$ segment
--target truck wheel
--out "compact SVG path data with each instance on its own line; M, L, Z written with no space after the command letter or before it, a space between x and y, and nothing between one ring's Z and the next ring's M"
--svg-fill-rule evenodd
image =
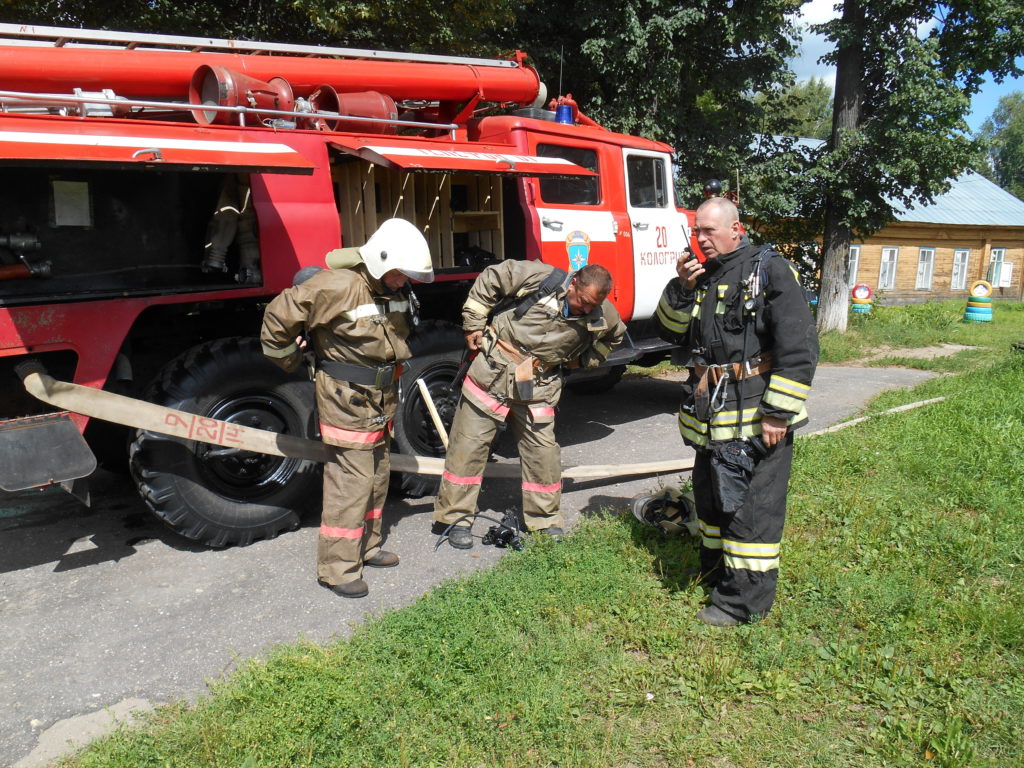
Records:
M566 381L566 385L574 394L583 395L593 395L602 394L611 390L622 378L626 369L625 365L610 366L604 375L592 378L582 378L578 381L573 381L572 376Z
M394 421L394 448L400 453L412 455L443 457L445 453L442 443L416 383L417 378L423 378L446 431L450 430L462 388L452 389L452 382L458 372L465 344L462 332L449 324L427 320L421 324L409 342L413 357L406 364L401 379L404 398L399 405ZM398 481L401 490L410 497L436 494L440 481L438 477L403 473Z
M320 486L321 468L317 463L175 439L139 429L130 448L130 471L145 502L162 521L184 536L213 547L244 545L298 527L300 514L314 506ZM307 437L314 437L313 384L304 377L286 373L263 356L257 339L227 338L196 346L167 365L147 391L146 399L159 404L208 417L276 432Z

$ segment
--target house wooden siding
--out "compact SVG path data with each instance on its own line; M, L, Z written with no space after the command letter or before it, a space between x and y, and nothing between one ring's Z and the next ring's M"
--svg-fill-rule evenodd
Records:
M889 304L906 304L936 299L967 298L967 289L974 281L988 278L992 249L1005 248L1005 262L1012 264L1012 286L1005 288L993 288L993 297L1016 300L1023 299L1022 274L1024 270L1024 227L980 226L895 222L863 241L854 241L853 245L860 245L859 261L854 282L869 285L882 302ZM885 247L898 247L895 287L891 289L879 289L882 253ZM916 288L921 248L931 248L935 251L930 289ZM969 249L966 281L963 289L952 289L954 252L960 249Z

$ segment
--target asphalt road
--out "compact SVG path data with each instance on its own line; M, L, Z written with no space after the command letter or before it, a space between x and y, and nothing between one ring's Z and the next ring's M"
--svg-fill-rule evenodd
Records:
M345 635L363 618L408 604L434 585L494 562L504 551L478 544L470 551L457 551L445 545L435 550L436 537L429 535L432 499L389 499L383 514L388 548L403 557L399 568L367 572L371 595L361 600L340 599L315 583L314 558L318 519L311 513L300 530L242 548L206 551L169 531L152 519L127 478L100 472L94 478L91 509L56 489L0 495L0 765L28 768L44 764L67 747L68 740L86 739L106 726L114 713L202 695L208 682L228 672L240 661L275 645L304 638L318 642ZM563 398L558 427L564 465L641 462L675 458L687 454L675 428L678 386L671 380L626 379L607 395ZM809 431L846 419L882 390L912 386L932 376L927 372L892 368L821 367L808 408L813 416ZM570 527L583 515L607 508L623 508L632 497L675 482L679 476L649 477L619 481L566 481L562 504ZM518 504L518 483L494 480L486 482L480 508L500 511ZM501 457L513 452L503 441L498 452ZM482 534L488 524L478 522L474 533Z

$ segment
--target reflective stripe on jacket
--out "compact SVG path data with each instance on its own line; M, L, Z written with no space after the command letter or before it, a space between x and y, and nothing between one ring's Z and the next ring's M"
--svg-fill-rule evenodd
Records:
M316 358L369 367L405 360L411 355L406 340L411 330L407 298L389 294L383 284L371 277L363 265L352 268L323 270L301 284L287 289L269 303L265 311L261 335L264 354L287 370L296 370L303 360L294 339L302 333L307 333ZM393 383L383 387L361 385L335 379L319 369L316 374L317 403L323 439L327 443L344 447L369 449L386 439L388 427L397 407L397 390Z
M694 445L760 434L762 416L769 415L783 420L796 429L807 422L806 404L818 358L818 340L815 325L793 265L764 247L745 245L730 253L705 262L706 274L697 290L688 292L678 278L668 281L656 313L662 338L681 345L690 355L691 376L685 384L679 419L680 432L687 442ZM740 386L734 378L728 383L721 409L704 421L696 416L692 394L697 382L692 369L693 364L714 365L742 362L768 352L772 360L772 371L743 380L742 413L739 401ZM753 301L752 316L746 314L743 307L748 298Z
M490 325L501 339L534 356L545 370L539 370L535 378L534 400L556 405L561 392L561 375L556 366L576 360L583 367L595 367L605 360L613 348L620 343L625 333L625 327L613 305L606 300L586 316L565 316L562 311L568 284L571 279L571 274L556 291L537 302L518 321L511 310L500 312L490 320ZM509 260L485 269L474 282L463 308L463 327L466 332L481 330L488 326L488 315L504 298L522 299L535 292L554 267L541 262ZM503 398L515 398L514 372L515 363L496 346L485 344L483 354L477 356L467 374L484 391Z

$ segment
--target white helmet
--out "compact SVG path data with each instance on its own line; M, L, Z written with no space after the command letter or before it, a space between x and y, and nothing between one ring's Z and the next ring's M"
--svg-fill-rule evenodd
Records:
M640 496L632 501L632 512L640 522L659 529L668 535L683 535L698 536L698 527L695 504L692 491L683 491L673 488L667 488L657 494Z
M378 279L391 270L398 270L409 277L423 283L433 282L434 276L428 244L420 230L406 219L393 218L384 221L364 245L357 248L343 248L328 252L326 262L329 267L337 269L352 266L356 256L365 264L371 276Z

